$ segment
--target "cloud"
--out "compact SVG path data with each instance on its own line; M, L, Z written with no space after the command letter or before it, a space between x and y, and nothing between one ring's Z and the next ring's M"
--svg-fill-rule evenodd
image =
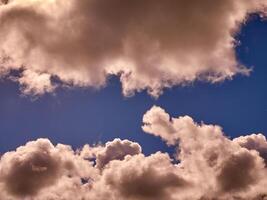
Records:
M171 160L168 155L159 152L147 157L141 154L130 157L126 157L126 159L122 161L115 161L104 171L103 178L105 182L115 194L113 199L135 199L142 200L149 199L153 200L168 199L172 199L173 193L186 189L189 185L185 179L181 177L178 173L177 166L174 166L171 162Z
M55 183L60 176L60 168L62 164L61 160L59 156L54 154L55 152L52 151L53 147L49 141L45 140L39 140L37 141L28 143L26 146L18 148L16 152L10 152L4 155L1 159L1 181L4 185L4 187L7 191L9 193L15 196L19 196L36 195L39 190Z
M257 169L257 157L247 151L242 151L232 155L223 163L222 168L218 176L217 177L219 183L222 191L235 191L247 189L249 186L254 184L258 182L259 177L257 176L257 172L253 171ZM260 162L259 165L260 167Z
M243 148L245 145L237 141L242 141L242 137L233 141L224 136L222 128L216 125L197 124L191 117L187 116L175 118L170 117L161 107L153 106L143 117L143 130L148 133L160 137L170 145L178 145L177 154L177 158L180 162L180 167L184 168L183 173L188 174L200 187L194 191L200 191L199 195L206 199L211 199L218 196L222 199L232 199L236 198L247 199L251 199L260 193L264 191L265 178L267 173L264 163L264 157L258 152L253 149ZM254 138L254 135L243 137L246 138ZM266 139L259 135L259 140ZM205 182L205 186L200 184Z
M154 106L143 115L143 130L148 133L162 138L167 144L176 147L177 151L173 160L167 153L159 152L149 155L144 155L139 144L128 140L115 139L103 145L86 145L82 148L75 151L69 146L61 144L53 145L47 138L29 142L13 151L2 154L0 162L0 199L11 200L27 199L44 200L68 200L72 199L105 200L186 200L190 199L195 200L263 200L267 198L266 187L267 168L265 162L266 138L261 134L255 134L239 137L232 140L225 136L221 127L216 125L198 124L189 116L173 118L161 108Z
M48 139L38 139L38 140L29 142L24 146L19 147L14 151L5 153L1 158L0 165L0 193L5 196L0 199L22 199L28 197L37 197L45 191L53 190L52 186L59 185L64 185L64 190L68 186L68 182L72 182L78 179L85 178L94 177L96 173L96 169L93 168L93 164L83 159L77 154L74 153L69 146L59 144L55 147Z
M33 96L43 94L48 92L52 92L57 87L51 83L51 75L46 73L42 73L40 74L34 71L26 70L24 70L21 75L23 75L17 79L17 80L22 87L21 88L21 89L24 94L35 95Z
M267 144L266 137L262 134L251 134L253 135L245 136L241 136L237 138L234 139L234 142L238 143L241 146L246 148L250 150L255 150L259 152L260 156L264 159L266 164L267 164Z
M58 78L62 85L85 87L103 87L106 83L107 77L111 75L119 76L122 86L124 95L131 95L137 91L146 90L152 95L156 97L160 95L163 89L177 85L185 84L197 80L204 80L212 83L233 77L237 73L247 74L250 70L238 64L235 53L235 41L234 37L239 31L240 27L246 20L249 13L263 12L267 0L219 0L215 1L211 0L196 1L192 0L181 0L177 1L165 0L138 0L134 1L126 0L112 0L108 1L100 0L65 0L12 0L3 2L0 8L0 52L1 62L0 73L5 75L12 70L18 70L27 71L20 74L16 80L25 88L23 92L35 95L53 91L57 86L53 81L53 77Z
M116 139L111 142L107 142L105 148L101 151L96 154L96 166L100 168L102 168L110 162L110 161L115 160L123 160L125 156L129 155L133 155L140 154L142 150L141 149L140 145L137 143L132 142L128 140L123 140L123 141L119 139Z

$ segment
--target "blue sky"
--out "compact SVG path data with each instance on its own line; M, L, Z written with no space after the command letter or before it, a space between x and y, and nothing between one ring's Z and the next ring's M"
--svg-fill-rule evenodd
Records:
M46 200L190 200L210 199L231 200L264 200L267 196L267 67L267 0L109 0L0 0L0 200L19 200L23 199Z
M34 100L30 97L22 97L18 87L16 83L3 79L0 83L0 152L5 152L21 145L28 141L42 137L48 138L54 143L63 143L71 145L76 148L88 143L104 142L119 137L139 142L146 154L158 151L174 151L168 147L158 138L143 133L141 127L143 114L154 105L160 106L173 116L189 115L199 122L203 121L208 124L217 124L223 127L225 133L231 138L242 134L257 133L267 133L267 91L266 87L267 81L267 61L266 57L267 47L267 22L259 19L259 17L255 16L246 23L237 37L241 44L236 49L239 61L249 67L254 67L250 76L237 75L231 80L216 84L197 82L185 87L179 86L166 90L158 99L154 99L145 92L138 93L132 97L124 97L121 93L121 85L116 77L110 78L106 87L100 90L75 88L69 89L59 89L53 94L46 94Z

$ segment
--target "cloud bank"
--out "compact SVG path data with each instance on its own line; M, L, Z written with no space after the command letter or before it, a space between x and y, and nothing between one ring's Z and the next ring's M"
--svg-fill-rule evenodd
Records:
M119 77L122 85L124 95L131 95L138 91L146 90L155 97L159 96L164 88L186 84L196 80L203 80L211 82L217 82L230 78L239 73L246 74L250 71L238 63L234 50L236 43L234 37L239 31L240 27L246 20L249 14L263 12L267 4L267 0L204 0L200 1L194 0L111 0L107 1L99 0L2 0L0 4L0 76L6 76L18 82L21 86L21 90L26 94L38 95L54 91L58 86L99 87L105 86L108 76L115 75ZM19 76L14 77L9 73L15 70L20 72Z
M233 200L267 200L266 186L267 182L266 154L267 140L263 134L255 134L239 137L232 140L225 136L221 127L214 125L198 124L189 116L174 118L170 117L162 108L154 106L143 115L143 130L147 133L160 137L169 145L176 147L177 151L174 157L160 151L150 155L144 155L139 144L126 140L115 139L103 145L92 146L86 145L82 148L75 151L69 146L61 144L53 145L47 138L29 142L13 151L2 154L0 162L0 199L9 200L29 199L40 200L126 200Z

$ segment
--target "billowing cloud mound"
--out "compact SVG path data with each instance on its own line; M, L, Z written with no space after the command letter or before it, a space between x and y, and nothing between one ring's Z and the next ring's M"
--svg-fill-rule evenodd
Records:
M69 180L74 179L89 178L88 174L96 174L94 169L91 163L74 154L70 147L65 145L60 144L56 146L52 145L50 141L46 139L38 139L37 141L29 142L24 146L20 147L15 151L6 153L1 157L0 168L0 193L7 195L7 196L0 199L20 199L31 196L36 196L45 189L58 184L64 184L64 183L67 176Z
M114 199L136 199L140 200L151 199L151 200L172 199L173 193L181 191L181 189L185 189L189 186L186 180L179 175L177 168L177 166L172 165L171 160L167 154L159 153L146 157L141 154L131 157L127 157L126 160L113 162L111 166L105 171L104 178L106 183L112 191L115 191Z
M254 150L258 151L262 158L265 160L265 161L267 165L267 145L266 138L264 135L260 134L251 134L253 135L246 136L242 136L238 138L234 139L234 142L236 142L241 146L246 148L250 150Z
M179 0L175 1L169 0L78 0L2 0L0 7L0 74L8 76L10 71L17 70L21 73L11 79L20 83L24 93L37 95L52 91L60 84L100 87L105 85L106 79L109 75L119 75L123 88L124 95L130 95L137 91L146 90L152 95L157 96L161 94L163 88L186 83L196 80L203 80L214 82L229 78L238 73L248 73L248 69L243 67L237 62L234 49L235 45L234 37L242 24L250 13L261 12L267 4L267 0L204 0L200 1L194 0Z
M142 128L146 132L160 137L170 145L179 144L178 155L178 159L181 161L179 165L185 170L182 170L194 178L197 184L206 183L198 186L204 199L211 199L219 195L222 199L233 199L238 197L242 199L251 199L254 195L264 191L264 186L267 173L264 163L264 159L259 152L254 149L242 148L245 146L237 141L244 140L243 137L238 138L233 141L224 136L221 127L212 125L199 124L195 123L191 117L187 116L176 118L171 118L162 108L154 106L144 115L143 120L144 124ZM266 139L259 134L258 136L263 146L267 144ZM256 137L252 135L244 138Z
M24 147L18 148L16 152L11 152L7 153L2 157L1 162L1 180L4 184L5 187L8 192L17 196L35 195L42 187L46 187L50 185L54 184L60 175L60 168L62 164L60 156L53 152L53 146L49 141L45 140L37 140L39 141L29 143Z
M224 135L221 127L214 125L198 124L189 116L173 118L161 108L154 106L143 117L143 130L148 133L160 137L169 144L177 148L177 152L173 159L166 153L158 152L147 156L142 153L141 148L137 143L126 140L116 139L103 145L93 146L86 145L81 149L73 151L70 146L59 144L55 146L47 139L40 139L30 142L14 151L3 154L0 161L0 199L11 200L27 199L44 200L97 200L190 200L263 200L267 198L266 186L267 182L266 153L267 140L262 134L254 134L237 138L231 140Z
M129 155L133 155L140 154L141 152L141 148L139 144L126 140L122 141L119 139L115 139L114 141L106 143L106 147L101 151L97 153L96 158L96 166L100 168L102 168L111 161L114 160L123 160L125 156Z

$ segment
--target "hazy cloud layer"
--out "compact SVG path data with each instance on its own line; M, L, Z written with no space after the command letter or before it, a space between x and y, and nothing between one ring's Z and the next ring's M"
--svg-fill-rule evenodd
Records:
M119 75L123 88L124 95L130 95L137 91L146 90L152 95L157 96L161 94L163 88L183 84L197 80L205 80L211 82L221 81L238 73L243 73L247 74L249 70L243 67L237 62L234 48L236 42L233 37L238 33L240 27L246 20L248 14L263 11L267 0L179 0L175 1L171 0L79 0L2 0L0 7L0 75L10 77L9 72L16 69L21 72L19 77L11 78L21 84L23 93L36 95L54 91L58 85L64 85L101 87L106 84L106 80L109 75ZM61 81L53 81L55 77Z
M143 154L139 144L126 140L115 139L103 145L90 146L86 145L82 148L75 151L69 146L61 144L54 146L48 139L38 139L18 148L14 151L3 154L0 161L0 199L9 200L30 199L41 200L147 200L263 200L267 198L266 186L267 182L266 153L267 140L262 134L254 134L237 138L231 140L224 135L221 127L214 125L198 124L188 116L173 118L161 108L154 106L143 117L143 130L148 133L162 138L168 145L172 145L177 148L177 152L173 160L167 153L159 152L147 156Z

